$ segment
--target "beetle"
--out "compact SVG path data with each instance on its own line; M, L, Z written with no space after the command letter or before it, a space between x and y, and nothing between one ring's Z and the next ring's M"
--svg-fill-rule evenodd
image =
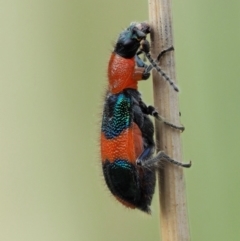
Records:
M179 90L170 79L160 68L152 58L149 52L149 44L146 38L151 31L150 26L144 22L142 23L133 23L120 34L110 58L108 66L108 87L104 102L104 106L102 116L101 135L100 139L102 168L106 183L109 189L118 201L127 207L132 208L136 208L147 213L151 213L150 207L155 188L156 178L155 170L162 161L167 161L179 166L186 167L190 167L192 163L183 164L172 159L162 151L153 156L155 151L154 134L154 127L149 115L158 119L175 129L183 131L185 127L179 127L165 120L161 117L153 106L148 106L144 103L138 90L138 81L148 79L152 68L157 69L173 87L177 91ZM138 55L143 52L150 61L150 65L146 65ZM157 60L161 58L165 52L173 50L172 47L160 53Z

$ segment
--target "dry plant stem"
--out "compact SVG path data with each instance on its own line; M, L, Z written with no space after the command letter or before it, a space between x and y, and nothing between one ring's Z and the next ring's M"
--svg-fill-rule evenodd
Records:
M183 168L166 163L163 168L159 170L159 184L160 206L160 213L161 233L163 241L190 241L185 192L185 186L183 172ZM173 45L172 26L171 1L167 0L148 0L149 4L149 12L150 20L149 22L152 28L151 39L151 53L155 59L161 51ZM178 99L178 94L160 75L153 71L154 104L160 114L173 123L180 126L179 116ZM162 150L172 158L175 160L182 162L182 152L181 147L180 132L165 125L160 124L156 121L156 130L157 150ZM172 79L176 84L175 65L172 51L164 56L161 62L161 67Z

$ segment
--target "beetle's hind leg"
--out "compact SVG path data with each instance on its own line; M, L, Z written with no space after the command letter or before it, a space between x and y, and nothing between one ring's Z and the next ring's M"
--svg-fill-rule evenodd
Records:
M187 168L191 167L191 161L188 163L182 163L175 160L174 160L167 155L162 151L159 151L156 156L153 157L149 159L141 160L137 160L137 164L144 167L160 166L163 161L165 161L173 164L179 166Z

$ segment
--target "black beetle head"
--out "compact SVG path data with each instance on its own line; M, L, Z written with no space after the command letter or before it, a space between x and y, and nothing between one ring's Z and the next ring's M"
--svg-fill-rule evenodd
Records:
M150 26L146 23L132 23L128 28L121 33L119 37L115 46L114 52L121 56L125 58L131 58L135 56L140 46L140 42L144 39L146 39L147 34L150 33Z

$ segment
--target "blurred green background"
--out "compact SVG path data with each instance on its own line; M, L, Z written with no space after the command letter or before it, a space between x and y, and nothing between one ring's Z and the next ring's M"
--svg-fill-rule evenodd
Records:
M99 158L99 145L98 141L104 90L106 83L106 68L110 52L119 32L133 21L143 21L148 19L147 1L131 0L111 1L37 0L33 1L21 0L4 1L0 3L0 187L0 241L106 241L159 240L158 195L154 196L152 216L147 216L138 211L127 210L112 198L103 180ZM180 97L181 119L187 130L182 135L185 161L193 160L192 169L185 170L188 206L192 240L196 241L209 240L213 241L240 240L240 190L239 131L240 115L239 107L240 71L239 63L240 21L240 1L173 0L173 6L175 49L178 83L181 89ZM140 88L147 103L152 104L152 85L149 81L141 84Z

